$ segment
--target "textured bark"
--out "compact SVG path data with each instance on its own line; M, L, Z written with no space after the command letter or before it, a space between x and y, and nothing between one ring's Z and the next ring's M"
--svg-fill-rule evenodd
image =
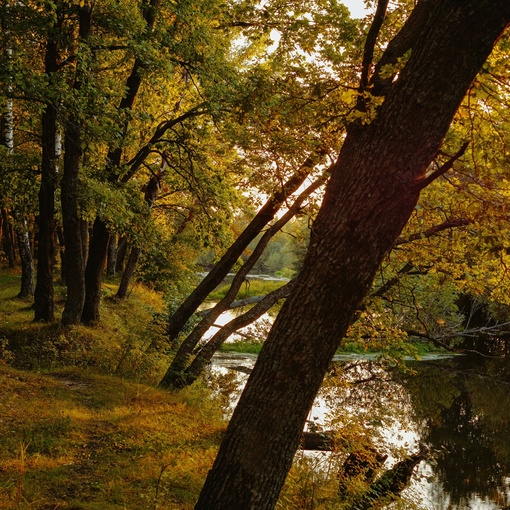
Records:
M324 175L306 188L296 199L283 216L279 219L266 231L249 257L236 274L226 294L202 319L180 345L169 368L160 384L160 387L181 386L182 373L185 369L192 353L205 333L214 323L217 318L228 308L235 298L247 276L264 251L271 238L285 226L300 210L304 201L325 182L328 174Z
M30 239L26 220L24 218L19 220L22 226L17 229L18 249L20 254L21 268L22 269L21 276L21 286L17 298L26 298L34 295L34 278L35 274L34 269L34 263L31 250Z
M119 272L123 270L126 257L127 253L127 236L124 235L119 238L117 245L116 271Z
M11 223L9 219L9 215L6 209L1 209L2 223L2 247L5 255L8 261L8 264L11 269L15 267L15 257L14 244L13 231Z
M290 293L296 282L292 281L268 294L252 308L248 311L232 320L221 328L198 352L190 365L178 380L173 382L173 386L180 388L193 384L210 362L214 354L228 337L236 331L254 322L259 318L281 299L286 298ZM161 386L165 387L165 380L163 380Z
M273 510L298 445L305 421L331 359L355 312L367 292L384 256L389 252L415 207L429 164L437 152L458 107L469 86L491 51L494 43L510 21L510 3L504 0L422 0L417 4L428 9L422 23L414 26L417 32L408 62L396 80L388 87L385 99L372 123L351 125L330 179L320 211L314 226L309 249L295 289L284 305L267 339L231 420L221 447L195 508L199 510Z
M109 243L108 247L107 262L107 268L106 273L108 278L112 278L115 277L117 264L117 234L111 234Z
M65 270L65 243L64 234L63 230L61 226L57 226L56 230L56 234L58 243L59 251L61 266L60 270L61 282L65 284L66 271Z
M85 284L83 252L80 219L78 209L78 192L79 174L82 151L81 146L81 133L77 120L72 115L66 123L64 163L64 169L61 187L61 197L62 215L65 243L65 281L67 289L67 295L61 321L64 325L76 324L80 322L82 314L85 296Z
M127 295L128 286L136 267L137 262L141 251L140 248L136 246L132 248L126 264L118 290L115 296L120 299L124 299Z
M83 252L78 199L79 176L82 152L82 127L76 114L71 113L65 122L65 142L64 167L61 188L61 202L66 254L65 261L65 281L67 289L67 295L61 321L64 325L78 324L81 319L85 298L85 281ZM87 1L79 9L79 43L85 43L91 35L91 19L92 9ZM83 85L84 74L79 65L76 72L73 90L80 91Z
M89 251L87 263L85 271L85 286L86 296L83 307L81 322L87 325L92 325L98 322L100 317L99 308L100 304L101 282L106 260L106 249L102 249L108 246L109 234L105 224L100 218L96 218L93 225L92 232L89 243Z
M57 157L55 147L57 129L56 122L57 113L54 105L47 105L42 115L42 148L41 171L41 181L39 193L38 251L37 274L37 281L34 296L35 321L49 322L54 320L54 299L53 276L55 257L55 220L54 216L55 206L56 173L55 166ZM53 68L54 73L56 70L56 60L57 56L56 45L50 41L47 48L47 64L46 68Z
M303 183L313 169L321 160L324 153L320 152L316 155L308 157L298 170L262 207L253 219L229 248L214 267L175 312L170 319L168 330L170 340L175 340L181 330L189 319L209 294L213 290L219 285L251 242L274 217L284 203Z
M93 236L89 249L89 256L87 261L85 274L86 282L86 290L84 308L82 320L85 323L93 323L99 320L99 310L102 275L107 254L109 239L106 224L103 219L96 217L94 224L94 231L98 234ZM136 58L129 76L126 81L126 92L116 109L120 112L132 109L142 82L142 71L145 65L140 58ZM123 150L121 146L108 151L106 166L109 173L109 181L113 183L123 179L119 174ZM143 16L146 23L146 30L149 34L154 28L156 12L161 0L151 0L143 4ZM127 134L128 122L127 119L120 129L123 134Z

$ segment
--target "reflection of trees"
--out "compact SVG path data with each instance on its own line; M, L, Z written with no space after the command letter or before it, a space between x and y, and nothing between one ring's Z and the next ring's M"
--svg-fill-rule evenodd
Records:
M505 476L509 475L510 445L510 422L508 403L507 366L503 372L500 364L498 369L493 361L483 363L466 358L459 358L435 365L425 364L417 366L418 378L404 378L403 382L410 393L416 418L424 424L423 441L442 451L437 457L435 470L449 496L453 508L460 507L475 495L501 505L508 504L503 493Z

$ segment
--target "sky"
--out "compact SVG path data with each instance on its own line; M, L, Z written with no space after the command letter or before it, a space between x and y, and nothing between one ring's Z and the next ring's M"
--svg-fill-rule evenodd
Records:
M365 4L363 0L341 0L342 3L347 6L350 12L352 17L364 17L368 10L365 8Z

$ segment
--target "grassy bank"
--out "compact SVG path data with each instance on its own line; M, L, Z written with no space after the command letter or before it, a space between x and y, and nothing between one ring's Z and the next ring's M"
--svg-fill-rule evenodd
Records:
M17 299L19 277L13 273L2 273L0 280L0 509L51 509L62 508L90 510L127 509L191 509L213 460L225 424L217 401L211 398L209 390L199 385L174 394L155 388L169 360L164 332L157 318L163 307L162 297L141 287L135 287L126 303L112 300L115 285L105 286L100 325L90 329L80 326L65 329L56 324L34 324L30 302ZM57 308L61 308L63 302L57 296Z

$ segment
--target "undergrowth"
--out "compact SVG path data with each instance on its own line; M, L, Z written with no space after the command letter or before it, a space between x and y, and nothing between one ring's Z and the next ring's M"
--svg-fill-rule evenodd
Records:
M211 395L211 390L199 384L175 394L155 388L170 360L163 325L159 319L164 306L161 296L140 286L135 286L126 301L117 302L113 299L114 285L105 285L101 313L101 323L94 327L79 326L64 328L57 323L50 324L34 323L30 301L17 299L19 277L14 273L0 273L0 509L79 509L86 510L155 509L185 510L192 508L215 455L224 427L220 404ZM57 316L62 311L61 289L56 287Z

